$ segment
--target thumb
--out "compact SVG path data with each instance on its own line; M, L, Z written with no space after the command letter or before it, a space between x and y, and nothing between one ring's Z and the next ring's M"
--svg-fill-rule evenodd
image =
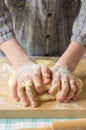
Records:
M45 84L49 84L51 81L51 74L50 70L47 66L43 65L41 67L41 71L44 83Z

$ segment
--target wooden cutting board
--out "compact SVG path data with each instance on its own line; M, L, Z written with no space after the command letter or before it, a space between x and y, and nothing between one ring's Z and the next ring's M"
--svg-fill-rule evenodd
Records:
M86 59L82 59L79 64L77 68L76 69L75 73L83 80L84 84L83 91L80 96L78 100L76 101L72 101L68 103L59 103L55 101L51 101L42 103L41 104L40 106L36 108L32 108L31 106L27 107L23 107L20 102L15 102L12 97L8 84L8 80L13 70L12 66L11 66L6 58L0 58L0 118L18 118L22 117L22 118L26 117L37 118L49 118L61 117L65 118L70 117L72 118L77 117L77 118L86 117ZM55 61L58 59L56 58L48 58L46 59L51 59Z

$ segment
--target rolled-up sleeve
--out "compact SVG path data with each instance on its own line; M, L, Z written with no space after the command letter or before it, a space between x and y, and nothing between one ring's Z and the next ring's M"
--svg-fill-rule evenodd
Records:
M81 6L80 11L74 22L73 27L71 39L71 41L74 41L80 44L81 45L86 46L86 0L81 0Z
M14 37L14 35L12 25L11 16L5 4L4 0L0 0L0 43L3 43L8 40Z

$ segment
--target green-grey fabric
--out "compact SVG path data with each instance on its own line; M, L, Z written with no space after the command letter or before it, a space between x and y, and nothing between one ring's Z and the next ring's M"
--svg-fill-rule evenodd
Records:
M72 26L75 19L78 14L81 5L80 0L0 0L0 43L2 43L12 38L12 37L16 37L16 38L25 50L26 51L28 55L37 56L46 56L44 55L53 56L60 56L65 50L69 44L70 43L70 39L72 32ZM78 36L78 33L77 28L74 24L74 30L72 40L76 40L77 42L76 33L75 33L76 31ZM82 6L83 15L81 18L80 16L80 21L82 21L80 25L84 24L85 27L85 25L84 21L81 20L86 13ZM82 37L79 42L80 43L85 35L82 30L82 33L80 34ZM86 1L84 0L82 0L82 4L83 2L85 7L86 5ZM81 44L85 44L85 40L84 43Z

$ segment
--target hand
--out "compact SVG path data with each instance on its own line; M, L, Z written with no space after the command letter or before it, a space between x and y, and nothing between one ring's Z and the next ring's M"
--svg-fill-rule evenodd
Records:
M51 68L52 74L52 83L51 87L49 91L49 94L53 94L55 95L58 91L59 87L58 89L59 85L61 88L61 92L59 96L58 96L56 100L60 102L67 102L71 100L72 98L72 100L76 100L80 93L80 85L78 81L74 75L72 75L74 74L67 69L69 68L62 66L64 67L61 67L57 65L55 65L55 66Z
M29 102L30 100L31 105L34 107L38 106L38 102L37 102L35 97L37 93L40 94L41 94L45 91L44 90L42 86L43 81L45 85L46 84L48 84L49 83L51 79L50 78L50 72L48 68L46 66L42 65L35 64L33 61L28 61L27 63L20 67L16 70L15 77L12 84L11 83L11 88L14 99L17 101L21 100L23 106L28 106L29 104ZM35 88L35 93L34 91ZM28 102L28 98L29 100Z

